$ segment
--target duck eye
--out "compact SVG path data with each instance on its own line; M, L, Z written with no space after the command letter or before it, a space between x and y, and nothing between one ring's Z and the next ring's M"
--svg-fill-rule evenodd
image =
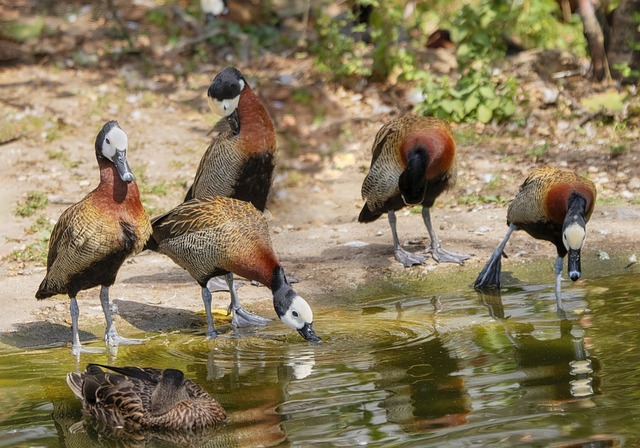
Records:
M297 318L299 317L299 313L296 311L292 311L292 313L293 317Z
M108 137L107 139L106 137L105 142L110 145L111 143Z

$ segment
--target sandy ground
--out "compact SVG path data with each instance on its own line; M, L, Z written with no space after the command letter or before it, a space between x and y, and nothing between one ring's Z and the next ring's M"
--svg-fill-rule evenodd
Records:
M277 128L285 131L279 137L279 170L268 209L274 247L288 275L301 280L294 287L318 311L335 305L332 297L344 297L371 281L409 273L417 278L461 281L468 286L505 233L506 203L460 203L461 196L486 192L489 178L501 180L493 193L510 199L529 170L546 163L576 168L597 182L602 198L588 226L585 257L597 258L604 250L622 266L636 253L640 239L638 192L630 169L638 164L636 148L614 162L594 153L599 147L582 146L573 153L552 141L546 159L523 156L522 142L471 137L459 143L460 168L458 185L437 203L432 215L444 247L474 255L462 266L435 263L430 258L425 265L404 269L392 257L391 235L386 217L367 225L356 223L361 204L360 187L369 164L370 145L378 128L401 110L381 105L376 97L335 90L321 99L330 106L322 125L311 125L312 118L299 104L292 107L267 78L248 78L271 109ZM0 316L0 342L15 348L66 343L70 339L68 301L62 296L37 302L34 295L46 269L40 262L17 260L11 254L42 237L42 229L33 233L28 230L40 216L55 220L63 210L93 188L99 179L92 146L98 131L107 119L118 119L130 138L129 162L143 189L143 201L152 216L179 203L206 147L214 118L207 109L204 94L214 70L205 70L172 88L162 88L123 69L115 74L26 66L0 71L3 119L29 124L22 137L3 145L0 171L0 285L2 309ZM123 336L173 329L205 327L199 288L188 274L165 257L154 253L142 253L126 261L110 294L118 309L117 326ZM549 275L539 281L552 283L552 265L555 254L551 244L535 241L524 234L515 234L506 250L514 256L504 263L520 264L542 259L549 261ZM81 337L102 338L103 318L96 288L79 294ZM419 213L399 213L398 230L405 247L419 252L430 242ZM249 309L275 319L268 289L245 284L239 291L242 303ZM15 217L15 207L32 191L46 193L50 204L30 217ZM228 304L228 293L214 293L214 307L223 308ZM618 173L626 173L624 186Z

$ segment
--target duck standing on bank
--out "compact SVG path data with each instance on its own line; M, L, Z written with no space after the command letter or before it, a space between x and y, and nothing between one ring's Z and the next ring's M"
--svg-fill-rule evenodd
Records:
M121 428L126 431L155 430L183 431L203 429L213 427L226 421L226 413L222 406L199 385L185 378L182 371L174 369L165 369L105 366L97 364L89 364L84 373L68 373L67 384L73 392L82 402L84 412L96 421L109 428Z
M365 202L358 219L359 222L367 223L378 219L382 214L387 213L393 239L395 258L406 267L424 263L425 257L407 252L402 248L396 230L396 211L406 206L422 205L422 215L432 243L424 252L431 253L436 262L451 262L462 264L469 256L443 250L431 222L430 210L436 199L441 193L455 184L456 174L456 145L448 123L437 118L406 115L390 121L379 130L374 140L370 170L362 184L362 196Z
M211 310L211 295L206 283L215 276L224 275L228 277L236 273L248 279L258 281L271 289L275 311L282 322L297 330L305 339L314 342L320 342L313 329L313 314L309 304L292 289L272 248L266 219L253 205L247 202L220 196L210 196L188 201L178 206L171 211L152 220L153 232L145 248L167 255L177 264L187 270L200 285L208 323L207 338L213 338L217 335ZM237 293L234 288L230 288L232 307L239 308Z
M273 180L277 146L274 126L267 110L248 84L240 71L233 67L226 67L215 76L207 92L209 106L214 113L223 117L214 129L220 131L213 139L200 162L192 185L183 201L210 196L223 196L250 202L262 213L265 209ZM232 323L237 327L266 324L269 320L253 314L243 309L237 301L230 304L229 311L232 315ZM228 290L234 290L233 273L225 277ZM213 285L223 290L218 284L214 279Z
M55 225L50 238L47 265L47 273L36 294L36 299L43 299L59 294L68 294L71 300L70 307L73 334L72 351L75 355L88 350L81 345L78 330L79 311L76 296L79 291L101 285L100 299L106 321L105 343L112 346L143 342L138 340L124 338L118 335L111 315L109 299L109 288L115 281L116 275L126 258L141 251L151 234L151 224L140 200L139 190L127 161L128 137L116 121L109 121L103 127L95 140L95 150L100 172L100 184L79 202L65 210Z
M563 310L561 298L561 277L564 257L568 255L568 271L570 279L576 282L581 276L581 251L586 237L586 225L592 214L596 199L596 189L594 183L572 172L549 167L535 169L523 183L514 199L510 204L507 213L507 223L509 227L506 236L493 253L474 283L475 289L500 288L501 259L506 245L513 231L522 229L534 238L549 241L556 246L557 254L555 265L555 293L558 312Z

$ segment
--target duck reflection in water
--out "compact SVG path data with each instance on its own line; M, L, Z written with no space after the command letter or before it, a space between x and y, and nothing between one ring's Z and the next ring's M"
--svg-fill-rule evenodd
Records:
M512 320L505 316L505 310L499 290L494 290L489 292L478 292L481 303L487 307L491 316L502 325L505 335L513 346L516 369L524 374L519 382L526 392L523 398L529 402L533 400L550 407L559 406L563 403L579 400L586 400L599 393L600 380L597 374L600 368L599 361L590 355L588 350L591 340L585 336L585 330L590 324L589 314L583 314L575 321L564 319L532 323ZM538 338L534 334L549 335L550 331L558 337ZM583 403L590 406L590 400Z
M373 353L376 359L374 369L381 376L375 383L377 389L388 391L388 397L381 402L380 406L385 409L388 421L397 424L408 433L418 433L468 424L467 416L472 412L472 402L464 381L465 377L457 374L461 369L460 360L455 356L455 352L449 349L444 338L436 332L432 337L415 344L404 345L391 351L385 350ZM435 312L431 315L435 318L442 307L439 298L435 297L430 300ZM398 319L402 319L403 307L411 307L410 303L397 304ZM433 328L438 328L434 321Z

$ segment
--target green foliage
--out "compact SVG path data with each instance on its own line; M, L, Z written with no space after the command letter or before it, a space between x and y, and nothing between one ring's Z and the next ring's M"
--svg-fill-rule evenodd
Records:
M354 15L348 11L343 17L335 18L325 14L320 14L316 23L316 29L318 33L318 41L311 44L312 49L316 55L315 63L320 70L330 74L335 81L354 76L370 76L373 71L363 58L367 45L361 41L356 41L352 36L342 32L354 19Z
M47 260L48 250L48 245L49 237L43 237L21 249L16 250L10 253L7 257L12 261L25 263L28 262L35 262L39 264L45 265Z
M41 233L44 237L50 235L53 229L54 225L45 215L41 215L29 228L25 230L25 233L30 234Z
M501 121L508 119L516 112L516 105L514 100L517 90L516 80L510 77L503 80L493 75L486 69L471 70L461 75L455 85L451 86L447 77L430 77L421 85L426 99L415 107L417 113L430 115L457 122L479 121L483 123L488 123L494 120Z
M484 0L479 5L473 6L465 4L454 18L452 24L452 35L457 44L456 56L459 68L459 77L453 86L448 77L427 77L422 84L425 100L416 106L416 112L435 116L457 122L479 121L483 123L506 120L516 113L515 97L517 92L517 85L515 79L509 77L505 78L493 74L492 65L505 56L506 46L503 33L513 19L513 13L508 3L500 0Z
M556 0L537 0L522 3L514 2L513 26L509 31L510 35L526 48L551 48L563 50L569 50L580 55L586 55L586 42L582 30L582 23L578 14L573 14L571 22L565 23L560 20L560 9Z
M27 199L23 202L18 202L15 207L14 214L19 217L27 217L31 216L38 210L45 208L48 203L48 199L46 194L31 191L27 193Z
M509 200L499 195L495 195L491 194L487 195L481 195L477 193L473 193L469 195L462 195L458 197L458 205L474 206L492 203L505 204Z
M45 22L43 18L38 17L32 20L19 22L20 21L0 21L0 36L18 42L24 42L30 39L35 39L41 36L45 30Z

